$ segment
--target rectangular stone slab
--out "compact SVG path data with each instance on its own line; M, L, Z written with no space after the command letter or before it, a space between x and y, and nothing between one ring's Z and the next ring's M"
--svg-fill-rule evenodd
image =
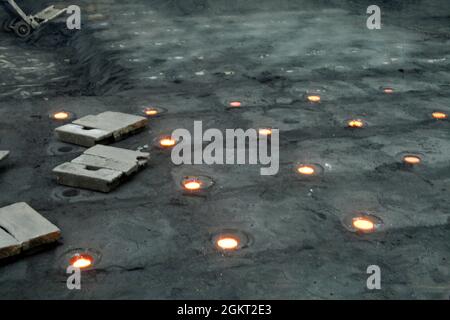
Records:
M106 111L97 115L89 115L76 120L71 124L62 126L55 129L56 135L61 140L70 143L78 144L83 146L90 147L100 142L104 142L110 139L117 141L125 136L145 127L148 123L148 119L144 117L117 112Z
M120 184L120 180L124 174L123 172L109 169L88 170L86 165L69 162L60 165L53 169L53 171L56 175L58 183L62 185L98 191L108 193Z
M113 147L101 145L97 145L91 148L90 148L84 152L84 154L94 156L110 159L118 162L131 164L141 166L145 165L148 162L150 155L149 153Z
M111 191L115 188L128 176L138 171L140 167L144 166L148 161L150 154L136 151L106 146L101 145L97 145L85 151L81 156L80 156L70 162L64 163L60 165L53 170L57 178L57 182L63 185L99 191L107 193Z
M62 126L55 129L55 132L58 138L59 139L65 142L83 146L88 147L94 146L98 142L103 141L107 139L112 136L112 132L98 129L87 129L81 126L73 124L68 124L63 126Z
M95 115L89 115L79 119L73 121L73 124L79 125L88 128L93 128L108 131L114 132L116 134L124 133L138 129L143 127L147 125L148 119L144 117L117 112L108 111Z
M8 158L9 152L9 151L0 151L0 161L4 160L7 156Z
M87 168L92 170L93 169L109 169L122 172L127 175L129 175L138 170L138 166L136 163L128 162L123 162L108 158L91 155L87 154L84 154L71 161L72 164L78 164L83 165Z
M19 254L21 251L21 245L19 241L18 241L8 233L4 230L0 228L0 259Z
M43 217L27 204L22 202L11 205L6 207L0 208L0 221L1 239L0 256L4 257L19 253L19 251L28 250L35 247L57 241L62 234L58 228ZM20 250L16 247L19 246Z

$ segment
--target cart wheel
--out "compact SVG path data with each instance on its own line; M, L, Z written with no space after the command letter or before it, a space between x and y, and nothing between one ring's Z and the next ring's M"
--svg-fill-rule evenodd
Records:
M31 27L24 21L20 21L16 23L13 25L14 31L18 37L23 38L24 38L28 37L31 33Z

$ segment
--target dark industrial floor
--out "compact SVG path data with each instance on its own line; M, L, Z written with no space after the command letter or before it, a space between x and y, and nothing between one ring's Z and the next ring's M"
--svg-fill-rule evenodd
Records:
M0 33L0 150L11 150L10 158L0 164L0 207L24 200L61 229L63 237L57 246L0 264L0 299L450 299L450 122L431 119L432 111L450 112L450 5L448 0L377 1L382 10L382 30L366 29L367 8L373 1L295 0L216 0L80 1L58 1L82 7L82 30L68 32L63 24L52 23L38 35L24 42L10 33ZM110 195L58 186L50 170L80 154L84 149L58 142L52 130L60 124L47 116L57 110L72 111L77 117L109 110L138 114L147 106L166 108L168 112L150 121L149 130L113 145L135 150L149 144L152 157L150 166ZM205 128L256 128L267 126L280 129L280 172L275 176L260 176L258 166L174 166L169 151L151 148L154 138L178 128L192 128L194 120L202 120ZM99 256L94 269L82 274L82 291L69 291L66 286L67 254L79 248L89 248ZM225 256L215 250L210 236L226 228L245 232L251 240L249 247ZM341 223L352 212L369 212L384 220L383 228L372 234L354 234ZM212 176L216 184L203 196L186 196L179 188L181 177L192 174ZM304 180L293 169L298 162L319 163L324 169L323 175ZM367 290L367 266L376 265L381 267L382 290ZM402 167L398 160L405 151L423 155L423 163L414 169ZM362 130L346 130L345 119L362 117L368 125ZM303 95L320 89L322 103L311 106ZM51 1L18 1L32 9L42 8ZM229 101L242 101L240 110L225 110ZM385 86L394 89L393 95L382 92Z

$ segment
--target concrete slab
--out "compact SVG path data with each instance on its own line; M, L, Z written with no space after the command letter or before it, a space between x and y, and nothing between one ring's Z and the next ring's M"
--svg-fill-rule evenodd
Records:
M0 259L19 254L21 249L21 245L19 241L18 241L3 229L0 229Z
M88 147L95 145L98 142L107 140L108 138L112 136L111 132L98 129L93 129L85 128L81 126L73 124L69 124L62 126L55 129L56 134L59 139L65 142Z
M0 258L4 258L38 246L54 242L60 238L61 233L58 228L43 217L26 203L17 203L6 207L0 208Z
M9 153L9 151L0 151L0 161L1 161L8 157Z
M53 171L56 175L58 184L74 187L93 190L107 193L116 188L119 184L120 179L123 175L123 172L107 169L99 169L94 171L87 168L86 165L68 162L56 167Z
M74 121L73 123L62 126L55 129L56 134L59 139L65 142L76 144L88 147L90 147L100 142L117 141L130 134L132 134L146 126L148 122L148 118L117 112L108 111L95 115L89 115Z
M102 145L98 145L85 151L84 154L89 155L105 158L118 162L125 163L132 163L139 166L142 166L146 164L151 154L148 153L120 148L112 147Z
M93 190L107 193L118 187L124 179L134 173L147 164L150 154L131 150L98 145L87 150L80 156L70 162L64 163L54 168L53 172L56 174L58 183L63 185Z
M118 161L114 159L110 158L106 158L88 154L84 154L79 157L71 161L73 164L77 164L82 165L91 169L94 168L103 168L125 173L130 174L136 170L137 166L135 163Z

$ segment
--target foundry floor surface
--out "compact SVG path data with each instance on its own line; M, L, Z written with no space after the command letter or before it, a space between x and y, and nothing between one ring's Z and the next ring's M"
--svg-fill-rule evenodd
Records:
M383 29L370 31L366 27L368 1L312 1L164 0L132 1L59 1L82 6L83 26L80 32L62 31L63 25L50 25L40 36L23 43L8 33L0 33L0 150L11 150L9 159L0 164L0 207L24 200L63 231L60 245L0 265L0 299L108 298L191 299L300 299L357 298L450 299L450 122L431 120L430 115L435 109L450 113L450 21L448 0L381 1ZM85 149L56 141L52 130L60 124L49 119L48 114L64 108L79 117L108 110L139 114L147 105L168 109L167 113L150 121L149 130L113 145L133 149L148 145L152 156L150 167L109 195L58 186L50 171L57 165L74 158ZM192 129L194 120L202 120L204 128L248 128L271 127L280 129L280 172L275 176L259 176L259 166L174 166L168 152L152 148L154 138L178 128ZM79 248L89 248L99 256L94 270L82 274L82 291L69 291L66 286L67 257ZM218 254L211 241L211 236L227 228L246 233L251 240L249 247L230 255ZM372 235L359 235L349 232L341 221L354 212L370 212L383 220L384 228ZM178 186L183 175L204 174L216 182L205 196L185 196ZM322 175L305 181L293 171L297 162L317 163L325 169ZM382 290L369 291L366 286L368 265L379 265L382 273ZM398 164L403 152L421 153L424 162L412 171ZM348 118L363 118L368 127L354 131L343 128ZM305 92L320 92L322 103L313 105L305 101ZM241 110L225 110L229 101L242 101ZM38 9L49 1L27 1ZM384 94L384 87L394 88L394 94Z

